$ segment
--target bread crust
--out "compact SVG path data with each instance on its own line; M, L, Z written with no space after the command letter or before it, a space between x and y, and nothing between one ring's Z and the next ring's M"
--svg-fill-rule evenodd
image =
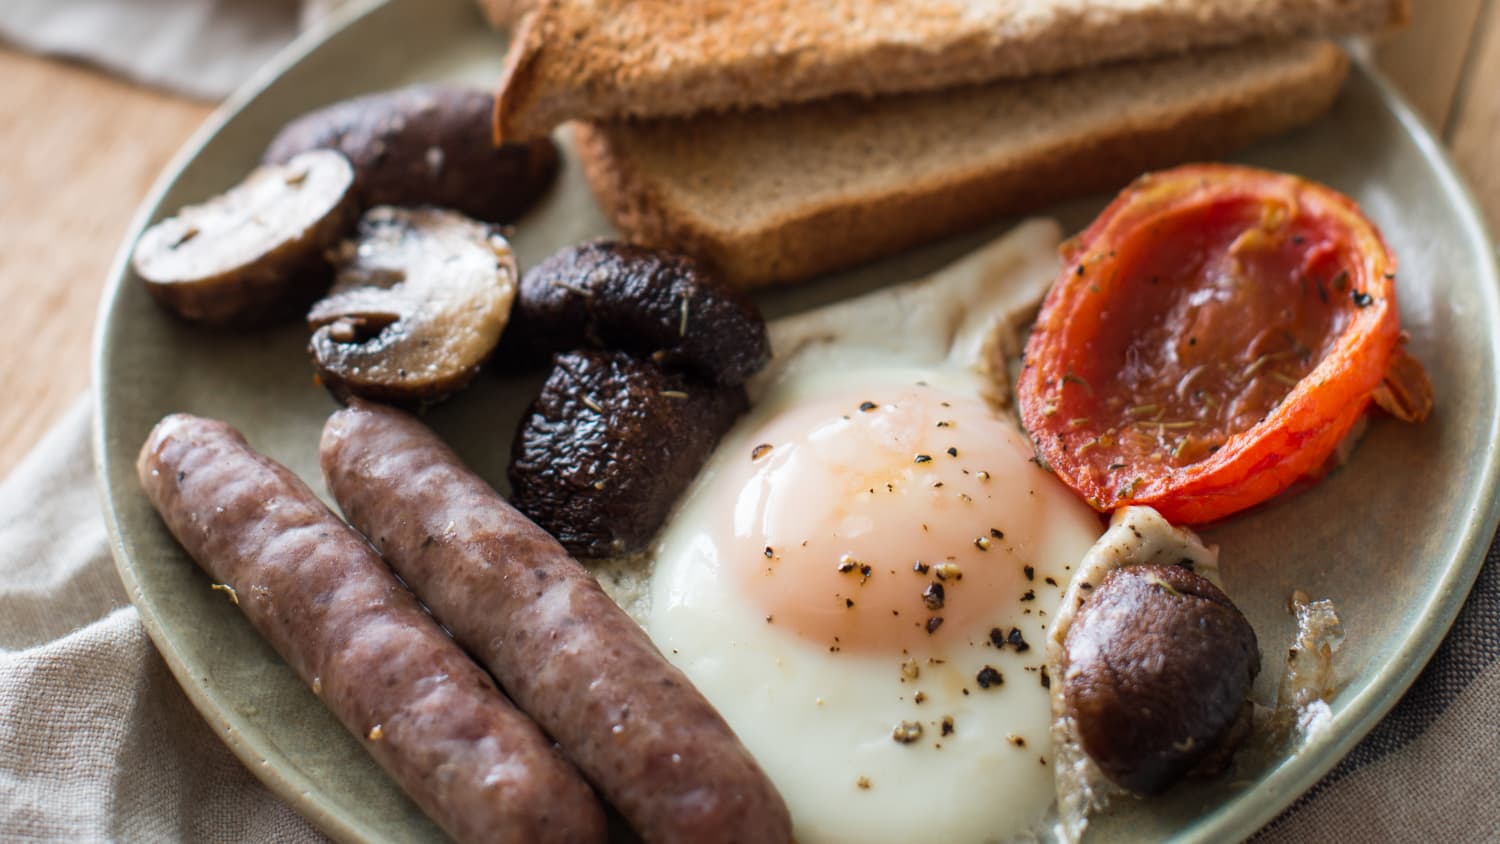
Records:
M818 3L782 0L542 0L521 26L503 72L496 112L496 136L509 140L541 135L568 119L598 120L675 115L808 101L843 94L873 96L1044 74L1117 60L1167 54L1258 39L1374 32L1402 24L1410 14L1409 0L1158 0L1146 3L1121 3L1116 0L996 0L970 4L957 0L823 0Z
M694 183L676 168L650 166L664 133L687 133L691 143L710 146L740 133L753 120L763 132L787 139L774 149L755 148L762 160L751 176L741 167L734 176L746 197L756 194L758 175L773 164L795 173L798 152L822 143L842 116L821 114L838 105L819 103L745 115L701 116L692 120L573 125L573 137L587 179L606 214L625 237L645 245L682 251L710 264L734 285L752 287L793 282L849 267L985 224L1006 214L1032 211L1058 200L1118 189L1140 173L1188 161L1221 157L1254 141L1311 121L1330 106L1347 72L1347 57L1331 42L1316 42L1266 49L1265 57L1239 58L1248 67L1239 77L1169 101L1147 103L1121 98L1108 113L1068 116L1083 121L1000 160L958 159L938 162L919 177L893 184L857 170L843 189L813 192L746 222L725 202L701 202L693 209ZM890 98L870 105L888 110L883 119L899 124L904 113L931 112L931 97L963 97L957 92ZM939 124L913 122L906 148L940 143L945 128ZM1129 66L1080 72L1097 77L1101 86L1117 85ZM1184 59L1166 59L1156 72L1185 72ZM876 134L868 139L870 154L878 157L887 141ZM991 129L998 145L1010 130L999 120ZM1038 82L992 84L1024 89ZM1070 85L1091 84L1075 73Z

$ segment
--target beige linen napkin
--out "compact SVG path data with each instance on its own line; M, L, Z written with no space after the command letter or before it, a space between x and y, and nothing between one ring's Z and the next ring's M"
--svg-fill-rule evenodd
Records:
M82 400L0 488L0 842L41 841L314 841L321 837L253 778L198 716L151 645L123 592L110 558L89 452L89 407ZM1493 548L1479 582L1443 647L1402 702L1327 779L1257 838L1266 842L1500 841L1500 584L1500 567Z
M349 0L0 0L0 39L35 52L83 60L137 80L200 98L222 99L296 35Z

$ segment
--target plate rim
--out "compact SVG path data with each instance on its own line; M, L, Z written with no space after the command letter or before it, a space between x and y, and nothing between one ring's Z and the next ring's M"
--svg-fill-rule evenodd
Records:
M378 834L318 798L322 785L296 766L271 766L241 733L248 717L216 706L183 657L156 614L145 608L141 586L125 548L119 515L109 484L103 377L111 332L110 316L124 288L134 243L156 214L165 196L208 143L244 108L335 35L395 2L388 0L356 0L282 49L214 110L176 152L139 203L109 269L95 319L91 353L92 462L113 561L145 629L178 684L217 735L258 780L321 831L340 842L366 842ZM1174 835L1173 841L1213 841L1250 836L1283 814L1347 756L1406 693L1447 636L1477 578L1500 521L1500 496L1489 494L1477 511L1466 513L1456 556L1462 563L1445 571L1418 616L1425 633L1408 641L1376 670L1375 679L1344 703L1330 728L1263 776L1252 792L1262 795L1260 800L1231 799L1195 819L1191 836ZM1490 315L1500 316L1500 262L1484 213L1444 147L1364 51L1345 44L1354 70L1374 86L1381 106L1390 112L1410 140L1458 214L1463 240L1481 245L1478 270L1480 297ZM1494 492L1500 482L1500 419L1489 420L1488 447L1476 487ZM1500 344L1496 342L1491 354L1494 371L1500 375Z
M1475 488L1491 492L1482 498L1481 511L1466 514L1455 556L1462 565L1450 567L1434 586L1434 598L1426 603L1418 617L1424 631L1389 656L1369 683L1340 709L1328 729L1308 742L1297 754L1281 763L1257 784L1256 791L1270 791L1276 799L1247 802L1231 801L1199 817L1196 840L1207 842L1251 836L1288 811L1347 756L1401 700L1444 642L1474 586L1500 523L1500 461L1500 419L1500 414L1488 420L1488 447ZM1447 151L1399 91L1373 63L1367 51L1344 43L1353 67L1374 86L1380 102L1398 122L1439 181L1442 192L1451 199L1462 225L1462 239L1480 245L1476 288L1490 315L1500 315L1500 244L1496 244L1481 208ZM1490 386L1500 394L1500 343L1494 343L1490 355L1498 381Z
M272 766L244 737L249 718L236 710L218 708L207 693L207 677L201 684L155 613L144 607L141 585L125 547L119 516L109 486L106 424L102 414L107 348L111 334L109 318L124 287L135 243L152 220L168 192L207 145L252 101L336 34L391 4L391 0L353 0L288 43L218 105L178 149L140 202L108 270L96 317L91 352L92 462L113 561L139 619L176 682L213 732L266 788L290 806L314 828L342 844L363 844L374 839L371 830L314 797L323 785L296 766Z

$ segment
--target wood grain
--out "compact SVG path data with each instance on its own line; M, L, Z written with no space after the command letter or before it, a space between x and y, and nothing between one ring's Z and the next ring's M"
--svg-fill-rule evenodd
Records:
M90 346L96 307L105 274L135 209L163 166L210 110L207 105L139 87L77 65L28 56L0 46L0 148L10 153L0 158L0 322L0 396L0 478L5 475L85 388L89 377ZM1452 146L1454 155L1492 221L1500 218L1500 0L1440 0L1416 3L1414 26L1376 49L1380 64Z
M1500 0L1487 0L1485 11L1479 21L1466 73L1460 84L1452 119L1446 135L1459 168L1463 171L1491 226L1492 234L1500 236L1500 147Z
M1486 0L1430 0L1413 4L1413 21L1408 28L1384 40L1376 49L1376 60L1434 130L1440 132L1447 123L1466 64L1467 45Z
M84 67L0 49L0 149L7 151L0 168L0 351L0 464L2 478L84 390L88 382L93 322L107 269L137 205L167 161L209 111L210 106L138 87Z

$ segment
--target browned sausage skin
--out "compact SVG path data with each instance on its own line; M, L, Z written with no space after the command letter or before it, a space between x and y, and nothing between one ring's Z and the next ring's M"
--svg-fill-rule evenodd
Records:
M602 808L580 776L554 749L535 724L501 695L487 675L462 652L391 573L364 540L337 517L290 471L252 450L238 432L222 422L177 413L157 423L136 463L143 488L175 537L210 576L230 587L240 610L427 815L460 842L592 842L606 839Z
M465 646L488 667L508 693L556 739L566 753L647 842L788 842L790 817L779 795L718 713L655 648L638 625L607 597L592 576L548 534L505 502L425 426L401 411L357 400L331 417L323 433L321 459L326 482L352 524L364 532L401 576Z

